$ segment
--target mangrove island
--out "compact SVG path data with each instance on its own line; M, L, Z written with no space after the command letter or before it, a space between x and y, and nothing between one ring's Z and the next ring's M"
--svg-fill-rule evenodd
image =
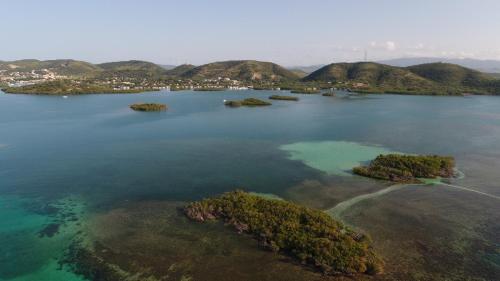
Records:
M259 99L253 98L249 98L239 101L238 100L232 101L233 100L226 101L223 103L227 106L233 107L248 106L252 107L257 106L267 106L272 104L270 103Z
M220 220L233 227L240 233L248 233L258 240L263 247L272 251L282 253L313 267L327 274L353 274L357 273L374 274L382 273L383 267L383 261L372 251L371 242L369 236L355 232L350 229L323 212L282 200L268 199L242 191L234 191L225 193L218 197L206 199L188 204L183 211L187 217L194 221L201 222Z
M277 95L273 95L269 97L269 99L276 100L295 101L297 101L300 99L297 97L289 96Z
M437 177L449 178L454 175L454 170L455 162L453 157L432 155L411 155L389 154L387 155L380 155L373 160L368 166L361 166L353 168L354 173L362 176L391 181L395 182L410 183L419 183L422 181L417 178L439 178Z
M153 103L141 103L139 104L134 104L130 105L131 110L148 112L155 111L164 111L167 109L167 105L163 104Z

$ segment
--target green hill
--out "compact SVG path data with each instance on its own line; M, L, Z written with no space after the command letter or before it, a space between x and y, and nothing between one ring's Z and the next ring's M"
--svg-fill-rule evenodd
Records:
M422 64L408 67L407 69L420 76L440 84L444 84L456 87L471 88L471 89L484 87L484 84L494 79L488 75L475 70L469 69L458 65L446 63L431 63L427 64Z
M431 89L435 86L433 82L419 76L405 69L371 62L361 62L357 63L337 63L328 65L306 76L303 80L307 82L312 81L354 83L366 84L366 87L381 89L389 89L411 91L418 89Z
M175 77L180 76L188 71L189 71L196 67L195 66L190 64L183 64L167 71L166 73L168 76Z
M289 70L297 76L297 77L302 78L303 78L310 74L310 73L304 71L299 69L291 69Z
M269 62L263 62L251 60L242 60L238 61L227 61L210 63L196 67L182 74L180 77L192 79L216 79L219 77L247 81L272 81L295 80L299 78L296 74L276 64Z
M345 88L360 92L448 95L458 95L466 93L500 95L500 79L488 74L453 64L445 63L434 63L424 64L407 67L400 67L371 62L343 63L334 63L323 67L304 77L304 73L300 73L286 69L274 63L249 60L226 61L210 63L196 67L188 64L181 65L169 70L151 62L135 60L93 64L86 62L74 60L49 60L43 61L31 59L12 61L0 61L0 71L5 73L38 71L42 73L46 70L56 74L77 78L118 79L128 81L187 79L197 80L226 78L256 83L256 88L263 87L273 88L273 84L292 89L301 88L305 85L313 87L332 87L331 83L338 87Z
M97 66L87 62L67 59L55 60L49 60L43 61L31 59L21 60L14 61L0 62L0 70L7 70L7 72L12 72L19 71L28 72L33 70L38 71L46 69L55 73L59 75L74 76L87 76L92 75L101 71L101 68Z
M328 65L318 70L303 78L303 81L308 82L314 81L321 82L345 83L350 88L356 88L362 91L407 93L414 94L434 94L447 95L460 94L469 92L483 94L500 94L500 81L480 72L452 64L436 63L413 66L405 68L392 66L370 62L360 62L358 63L336 63Z
M113 62L98 64L99 67L103 69L103 72L98 76L103 77L136 78L134 79L144 78L160 78L164 76L167 71L163 68L155 64L150 62L134 60L126 61Z

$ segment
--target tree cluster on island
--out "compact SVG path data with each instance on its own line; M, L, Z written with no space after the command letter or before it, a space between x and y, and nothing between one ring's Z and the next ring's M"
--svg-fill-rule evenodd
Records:
M269 99L274 100L278 100L293 101L297 101L300 99L297 97L292 96L278 95L273 95L269 97Z
M246 98L248 99L240 100L229 100L224 102L225 105L231 107L235 107L246 106L250 107L263 106L267 106L271 105L271 103L255 98Z
M395 182L408 183L420 183L423 178L436 178L440 177L445 178L451 178L454 174L455 161L453 157L432 155L411 155L390 154L386 155L379 155L366 166L361 166L353 168L353 173L367 177Z
M383 263L381 259L373 250L371 246L371 240L367 235L355 232L321 211L305 207L283 200L267 199L241 191L233 191L214 198L210 198L188 204L183 211L187 217L198 222L221 220L241 233L251 234L264 248L287 255L299 261L303 264L311 266L327 274L354 274L358 273L371 274L378 274L383 272Z
M151 112L152 111L163 111L167 110L167 105L163 104L155 103L136 103L138 104L133 104L129 106L132 110L139 111Z

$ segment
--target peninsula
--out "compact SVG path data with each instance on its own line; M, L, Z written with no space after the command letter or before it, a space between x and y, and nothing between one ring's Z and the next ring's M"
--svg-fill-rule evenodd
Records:
M104 84L94 82L69 80L65 79L66 80L57 80L44 82L18 87L6 87L2 89L4 92L14 94L23 94L46 95L68 95L91 94L111 94L116 93L120 94L131 93L137 93L149 91L156 91L159 89L147 88L130 88L126 87L122 88L110 87Z

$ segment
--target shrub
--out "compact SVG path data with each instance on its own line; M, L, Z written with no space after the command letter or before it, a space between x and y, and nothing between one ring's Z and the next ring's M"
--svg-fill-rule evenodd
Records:
M340 273L349 274L359 273L374 274L381 273L383 269L383 261L372 251L370 238L366 235L354 232L322 211L316 210L281 200L267 199L241 191L232 191L218 197L206 199L188 204L184 210L187 217L198 222L204 222L219 219L234 227L238 232L252 234L264 248L291 256L304 264L310 265L328 274L336 274Z
M151 103L143 103L139 104L134 104L130 105L130 108L136 111L164 111L168 108L167 107L165 104Z
M387 154L389 155L380 155L373 160L368 166L362 166L353 168L353 172L358 175L397 182L419 182L418 178L432 178L443 177L448 178L453 176L455 163L454 158L452 157L432 155L425 155L421 156L413 155Z

